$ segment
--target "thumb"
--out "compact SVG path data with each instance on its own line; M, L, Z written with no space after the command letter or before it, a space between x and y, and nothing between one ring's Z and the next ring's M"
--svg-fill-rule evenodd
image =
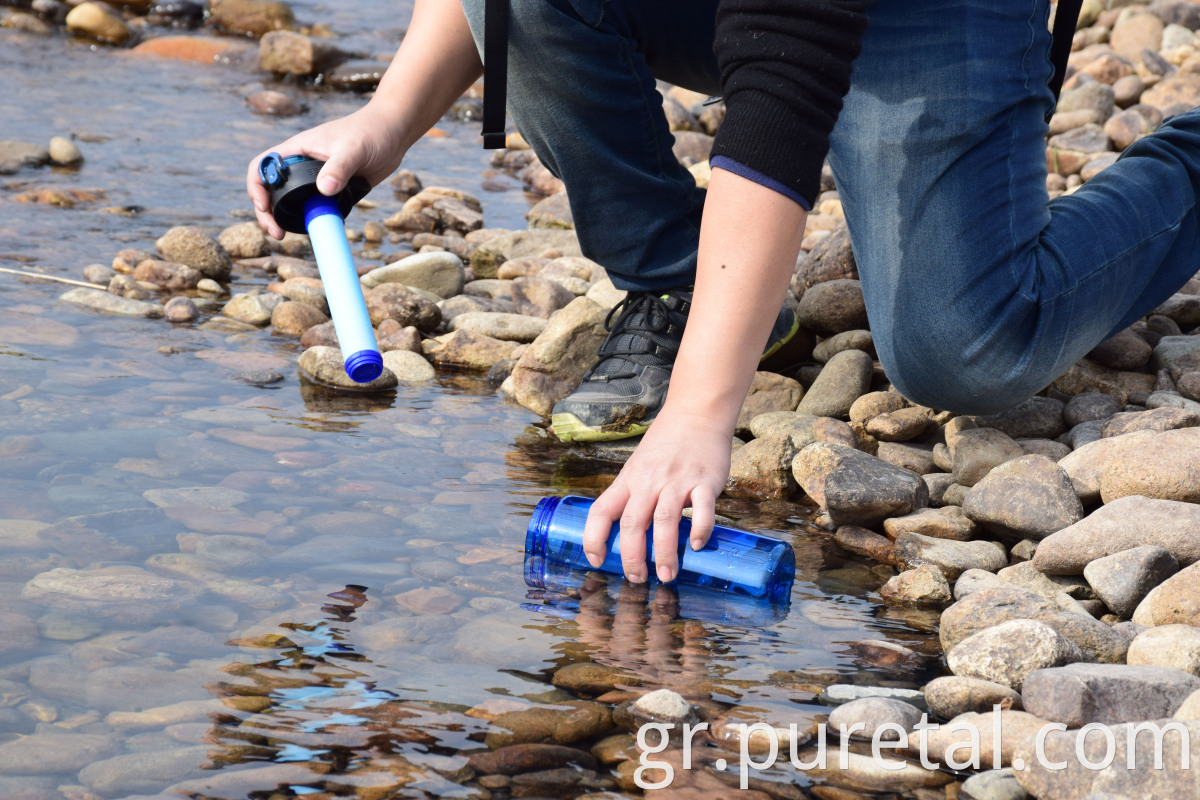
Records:
M316 180L318 191L327 196L334 196L342 190L348 181L345 165L334 159L330 159L321 169Z

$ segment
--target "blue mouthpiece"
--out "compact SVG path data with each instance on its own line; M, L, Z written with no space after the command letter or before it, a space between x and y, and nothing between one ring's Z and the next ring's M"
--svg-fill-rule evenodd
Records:
M360 383L368 383L376 379L381 375L383 368L383 363L381 355L377 350L360 350L346 358L344 364L346 372L353 381Z

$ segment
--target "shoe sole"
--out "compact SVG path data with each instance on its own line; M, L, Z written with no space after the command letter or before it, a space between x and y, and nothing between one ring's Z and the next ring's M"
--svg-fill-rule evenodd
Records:
M640 435L648 430L649 424L633 424L624 430L605 430L587 425L572 413L554 413L551 419L551 428L560 441L569 442L615 441ZM793 314L793 325L787 334L764 352L760 358L760 363L776 353L794 337L800 326L798 316Z
M607 431L589 426L582 422L576 415L569 413L554 413L551 420L551 427L558 438L565 442L577 441L581 442L604 441L613 441L640 435L648 430L649 424L633 424L627 429L611 431Z

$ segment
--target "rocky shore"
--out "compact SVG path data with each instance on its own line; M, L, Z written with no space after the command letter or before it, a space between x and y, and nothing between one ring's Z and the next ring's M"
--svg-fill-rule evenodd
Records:
M885 607L938 613L936 657L897 645L860 643L885 670L933 663L942 674L917 690L823 682L804 685L829 708L829 726L864 724L848 766L812 772L813 786L763 778L738 791L715 762L749 748L738 722L760 721L809 757L818 740L816 721L797 734L784 716L738 715L738 707L714 701L702 681L662 689L635 672L584 659L556 669L544 700L453 711L487 726L478 751L437 773L469 797L582 797L593 800L636 794L637 726L647 721L707 721L711 728L699 768L656 796L851 800L868 796L984 800L1093 800L1200 796L1200 432L1200 274L1143 320L1104 342L1035 398L1001 415L967 417L913 404L893 389L875 360L857 271L832 177L827 171L787 298L804 326L783 364L757 374L738 421L727 494L736 498L810 502L819 507L818 526L838 547L878 564L890 577L872 600ZM60 300L90 309L231 334L293 337L305 380L348 391L381 392L467 370L485 377L500 395L542 417L576 385L605 335L604 317L623 297L598 265L581 256L563 188L515 134L492 162L546 198L533 207L525 230L486 228L480 198L400 172L389 182L393 202L368 200L350 217L348 230L386 371L367 387L347 379L311 250L302 235L273 243L250 221L217 230L187 225L86 268ZM1070 194L1171 114L1200 105L1200 6L1189 0L1156 0L1148 5L1086 0L1061 101L1049 127L1047 188L1051 196ZM265 72L369 91L383 63L341 50L320 25L304 27L284 3L255 0L117 6L37 0L29 8L0 8L0 25L38 34L70 33L157 56L209 61L240 52ZM51 731L0 742L0 796L27 798L234 796L193 768L208 752L196 728L216 704L163 690L135 713L111 708L104 721L115 729L170 728L189 748L156 757L120 753L103 734ZM81 616L119 617L136 600L151 618L176 611L215 587L266 603L265 593L162 558L149 568L52 568L26 576L22 600ZM679 158L702 184L722 108L682 89L663 87ZM0 142L0 173L32 173L46 163L79 164L82 154L61 138L48 144ZM84 681L83 698L126 686L111 671L96 679L57 663L41 668L39 688L50 696L79 696L64 675ZM896 773L879 768L862 742L887 722L902 729L898 751L913 758ZM1155 770L1152 737L1128 739L1131 727L1170 722L1191 732L1189 748L1169 734ZM381 769L378 781L326 788L380 799L416 778ZM457 598L421 591L400 602L416 614L449 614ZM262 92L247 100L255 111L290 114L301 105L292 93ZM577 446L587 459L620 463L632 444ZM262 693L229 691L224 709L253 715ZM201 500L159 497L161 507L201 505L219 516L233 512L208 496ZM935 768L920 765L922 713L944 725L923 746ZM240 372L239 380L265 387L284 378L276 368ZM300 766L276 764L266 783L304 782ZM27 698L0 678L0 713ZM1103 762L1107 734L1115 744L1111 765L1088 770L1076 755ZM964 766L960 744L980 741L983 762ZM34 191L22 201L60 205L72 199ZM1063 726L1045 737L1046 760L1036 757L1038 733L1051 723ZM68 791L42 773L76 774ZM15 618L16 641L39 633ZM8 527L5 536L37 538L40 532ZM147 790L156 780L174 787L158 795ZM200 27L205 33L180 35L166 29ZM246 647L283 648L276 639Z

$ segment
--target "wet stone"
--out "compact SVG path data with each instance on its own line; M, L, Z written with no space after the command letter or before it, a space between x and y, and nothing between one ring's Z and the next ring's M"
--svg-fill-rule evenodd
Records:
M201 591L193 584L162 577L133 566L114 566L96 569L80 570L60 568L35 576L23 588L21 595L27 601L76 613L121 619L126 621L145 620L159 613L176 610L195 599Z
M948 603L952 600L950 586L940 567L930 564L923 564L905 570L887 581L880 589L880 595L885 602L892 604L938 605Z
M72 772L115 753L118 747L111 737L78 733L56 733L48 732L30 735L0 745L0 775L32 775L61 772Z
M233 380L253 385L268 385L280 382L284 380L284 376L275 370L267 369L259 369L255 370L248 370L237 373L232 376Z
M851 552L888 564L894 563L894 557L892 540L859 526L846 525L838 528L834 536L834 541L843 548Z
M828 730L838 736L844 731L848 733L851 739L871 740L877 730L885 723L898 725L906 731L911 730L914 725L921 721L921 712L911 704L900 700L878 697L855 700L839 705L830 713L828 721ZM881 736L881 741L907 741L899 738L893 730Z
M980 679L952 675L935 678L926 685L924 692L930 712L941 719L950 719L963 713L972 712L979 713L990 712L995 705L1016 709L1021 708L1021 699L1019 694L1009 686Z
M127 754L89 764L79 772L79 780L91 790L110 796L140 793L152 793L160 791L164 785L170 785L182 780L199 778L207 773L202 768L209 760L209 748L205 746L160 750Z
M1139 604L1150 591L1178 571L1179 565L1174 556L1164 548L1153 545L1144 545L1119 552L1092 561L1084 567L1083 574L1099 598L1115 613L1124 618L1130 618Z
M316 346L308 349L300 356L299 365L303 371L319 382L340 388L366 392L391 390L397 386L397 377L385 369L379 377L368 383L362 384L354 382L345 371L344 360L340 350L330 347Z
M947 653L947 663L954 675L990 681L1020 691L1024 680L1033 670L1060 666L1084 660L1084 656L1077 646L1046 624L1032 620L1014 619L980 631L966 638Z
M1200 677L1171 667L1116 664L1095 664L1078 663L1065 666L1038 670L1027 676L1021 692L1025 709L1039 717L1075 728L1094 722L1112 724L1170 717L1188 696L1200 688Z
M911 532L934 538L952 539L958 541L968 541L974 537L976 529L975 523L968 519L958 507L950 506L937 509L923 509L912 514L888 519L883 522L884 529L888 536L894 539L902 533Z
M562 704L563 708L538 708L501 714L493 722L493 728L484 741L492 750L512 744L535 743L568 744L605 732L611 728L612 721L608 706L582 701L572 701Z
M156 303L143 300L128 299L105 291L80 287L69 290L60 296L60 300L94 310L123 316L155 318L163 316L163 307Z
M764 498L782 498L791 494L796 488L796 482L792 474L791 466L797 451L790 437L785 434L755 439L733 452L726 491L733 496Z
M563 667L555 672L552 681L553 685L570 691L596 695L621 687L634 686L641 684L641 679L625 670L593 662L578 662Z

